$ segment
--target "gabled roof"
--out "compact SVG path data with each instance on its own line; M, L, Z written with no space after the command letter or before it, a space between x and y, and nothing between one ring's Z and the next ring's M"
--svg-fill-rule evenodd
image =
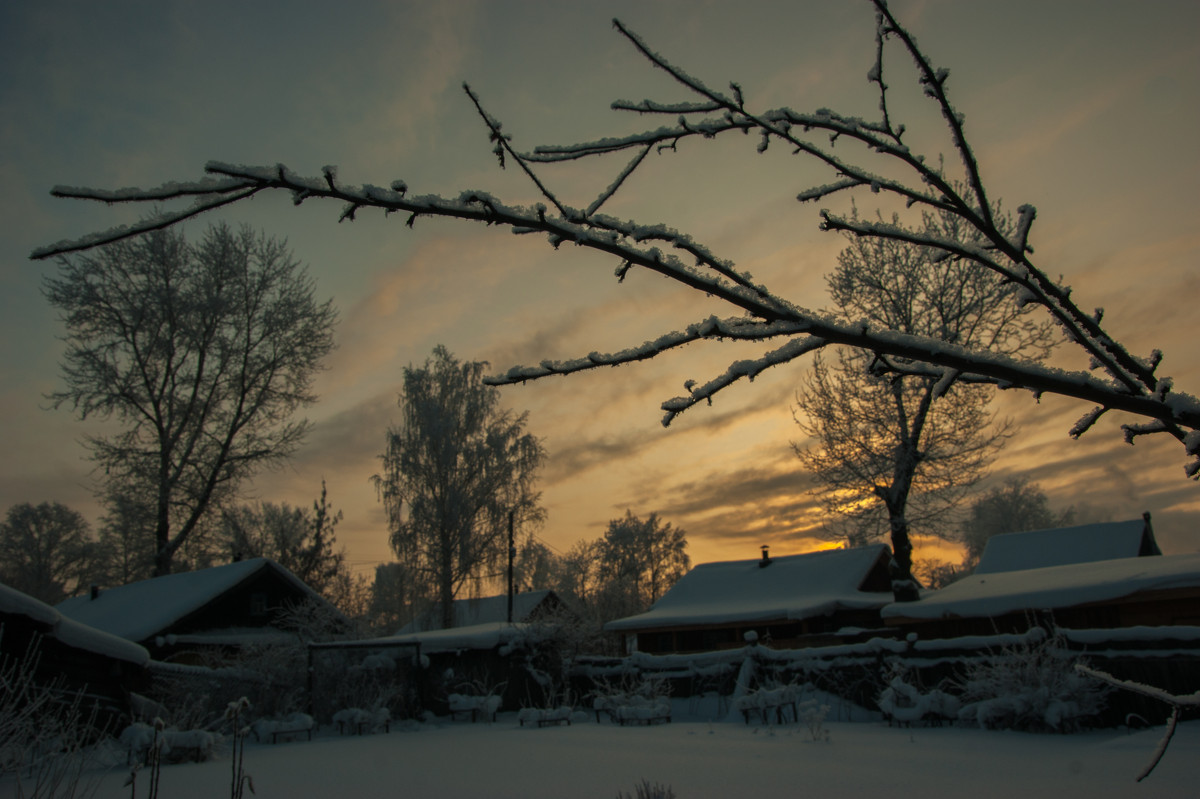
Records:
M489 597L455 600L453 604L454 608L454 628L473 627L478 625L502 623L507 622L507 594ZM552 590L538 590L515 594L513 600L513 622L527 622L537 609L552 596L556 602L557 597ZM440 605L435 607L417 619L407 624L398 631L396 635L403 635L440 628Z
M103 590L95 600L87 595L67 599L56 607L64 616L131 641L144 641L168 631L170 627L215 599L265 570L273 571L295 585L298 590L318 599L319 595L283 566L268 558L255 558L200 570L171 574Z
M1149 591L1182 588L1200 588L1200 553L1152 557L1136 557L1052 566L1042 568L970 575L936 591L927 593L918 602L892 603L882 610L884 618L905 619L923 619L996 617L1009 613L1030 610L1051 610L1118 599Z
M48 629L46 634L67 646L139 665L145 665L149 659L148 651L137 644L64 617L57 609L6 585L0 583L0 614L25 617Z
M1089 524L1071 527L1001 534L989 539L974 574L986 574L1161 554L1153 535L1148 513L1143 518L1126 521Z
M719 562L697 565L682 578L647 612L608 623L604 629L611 631L647 630L683 626L703 626L775 620L798 620L830 613L839 609L865 609L881 607L892 600L888 570L891 550L883 544L862 548L833 550L772 558L765 568L759 560Z

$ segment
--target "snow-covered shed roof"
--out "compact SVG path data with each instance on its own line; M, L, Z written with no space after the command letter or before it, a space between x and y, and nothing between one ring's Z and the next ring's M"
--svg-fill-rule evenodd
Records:
M65 617L57 609L6 585L0 583L0 613L16 616L24 616L50 629L46 634L67 646L139 665L145 665L150 659L146 649L137 644Z
M95 599L85 595L68 599L56 606L64 616L131 641L145 641L168 630L171 626L264 570L272 570L297 587L301 591L320 600L319 595L291 572L271 559L256 558L200 570L171 574L102 590Z
M528 625L520 623L511 624L500 621L446 629L407 633L378 639L371 639L371 642L385 646L390 643L396 644L419 643L423 654L465 650L489 650L510 642L524 635Z
M828 550L798 555L775 557L763 568L761 560L717 562L698 565L686 574L648 612L607 623L605 629L611 631L653 630L672 627L714 625L787 619L798 620L827 614L839 609L866 609L882 607L893 599L887 569L891 551L883 544L863 548ZM863 590L873 575L883 590Z
M1148 513L1143 518L1125 521L1087 524L1071 527L1001 534L989 539L974 574L986 574L1023 570L1045 567L1161 554L1153 535Z
M1051 566L1033 569L974 574L924 596L916 602L890 604L882 610L883 617L896 619L993 618L1009 613L1031 610L1058 609L1119 599L1144 592L1182 588L1200 588L1200 553L1152 557L1135 557Z
M478 625L507 622L507 594L489 597L454 600L454 628L471 627ZM549 598L555 595L552 590L538 590L515 594L513 600L513 620L519 622L529 621L532 614ZM396 634L403 635L433 629L440 627L440 605L435 607L417 619L405 625Z

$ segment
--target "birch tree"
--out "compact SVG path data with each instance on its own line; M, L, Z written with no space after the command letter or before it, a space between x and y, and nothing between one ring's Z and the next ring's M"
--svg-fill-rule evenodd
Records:
M1158 372L1163 353L1136 354L1106 331L1102 309L1086 310L1052 274L1062 273L1063 264L1041 265L1033 257L1034 205L1019 205L1011 231L1002 226L967 134L966 121L951 99L949 70L935 64L883 1L875 0L875 53L863 67L878 97L878 113L868 118L826 109L754 108L738 84L716 89L661 55L619 20L616 29L653 68L664 70L687 97L614 102L615 110L660 117L663 122L639 133L521 151L476 93L464 85L468 99L478 110L500 164L522 170L544 199L533 206L515 206L480 190L442 196L412 192L402 179L362 185L347 184L331 166L308 178L283 165L249 166L209 161L205 179L166 183L156 188L111 190L58 186L53 195L112 203L192 200L190 205L160 212L143 221L39 249L32 257L43 258L93 247L162 227L269 192L286 192L298 204L329 199L340 205L342 221L370 209L397 214L411 226L423 217L446 217L543 237L555 248L567 243L609 255L619 280L636 268L659 274L728 308L728 315L699 317L693 324L623 350L512 368L489 379L496 386L655 358L692 342L730 340L760 343L765 351L760 357L734 361L721 373L687 384L686 393L663 401L663 423L772 367L790 363L836 343L870 352L876 373L930 377L942 393L957 385L982 384L1075 398L1091 406L1068 431L1083 436L1103 415L1117 411L1133 418L1122 427L1128 442L1147 435L1169 436L1183 443L1189 477L1200 475L1200 402ZM648 153L689 147L732 134L746 134L760 153L774 146L829 169L830 182L799 187L795 196L802 204L865 191L919 211L949 214L960 221L965 237L947 237L915 224L858 218L824 209L820 228L932 248L943 263L963 263L1013 286L1012 301L1038 310L1059 327L1080 357L1078 371L1054 369L977 344L969 346L806 310L812 299L761 283L698 238L650 220L628 221L600 211L646 163ZM899 51L933 111L943 121L947 159L913 150L891 108L892 52ZM608 185L592 199L570 200L554 191L548 173L554 163L624 156Z
M507 535L510 512L515 526L539 522L544 515L534 483L546 454L538 438L525 431L527 417L501 408L497 389L483 384L483 362L461 362L440 345L422 367L406 367L400 404L402 421L387 432L382 472L373 478L389 519L391 545L407 574L416 582L416 590L438 605L442 629L454 626L454 600L468 582L494 577L507 553Z

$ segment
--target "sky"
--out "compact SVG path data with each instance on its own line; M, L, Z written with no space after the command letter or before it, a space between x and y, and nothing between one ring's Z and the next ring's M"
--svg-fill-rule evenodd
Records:
M27 259L36 247L136 220L142 210L51 198L54 184L115 188L197 179L209 159L255 165L281 163L306 176L334 163L346 184L407 182L413 193L491 192L511 204L537 201L534 188L514 170L501 171L462 84L468 81L520 149L620 135L660 124L608 108L613 99L689 99L611 28L617 16L662 54L715 87L740 82L751 105L874 115L878 99L865 79L874 57L874 15L866 2L354 2L64 2L0 3L0 453L0 510L21 502L63 501L95 522L101 515L81 438L101 428L49 407L44 395L57 388L62 329L39 289L56 265ZM1037 206L1034 262L1072 287L1082 308L1103 307L1110 332L1139 355L1160 348L1177 390L1200 394L1200 358L1193 331L1200 280L1199 199L1200 5L1192 2L897 0L890 5L937 65L951 69L949 85L993 197ZM194 238L211 222L245 223L285 240L340 311L337 345L314 385L321 401L304 411L314 430L289 464L246 485L248 499L309 505L327 481L330 501L346 514L337 536L361 571L389 558L385 520L372 485L406 365L423 363L438 343L499 373L514 365L624 349L727 309L660 277L635 272L618 284L612 259L493 228L423 218L409 231L401 218L368 213L338 225L339 207L309 203L297 208L283 196L260 196L184 226ZM503 388L505 406L524 413L549 453L539 486L548 518L538 537L557 550L600 535L614 517L654 513L687 531L692 562L755 557L763 543L782 555L814 549L824 520L791 444L802 438L792 412L806 360L773 370L662 426L660 404L761 349L702 342L649 362ZM797 192L834 179L828 171L775 148L756 156L754 138L729 136L653 156L604 209L610 214L682 229L801 307L827 307L824 279L844 241L818 229L818 205L796 203ZM1200 551L1200 487L1185 478L1182 446L1169 439L1123 444L1118 419L1105 419L1078 442L1066 432L1089 407L1075 401L1000 391L993 407L1021 426L980 489L1022 474L1042 486L1055 510L1075 506L1083 519L1127 519L1150 510L1164 552ZM934 108L920 100L908 60L893 47L884 66L898 117L931 156L953 157ZM585 207L625 164L623 159L545 169L544 178L571 204ZM923 541L916 554L954 559L951 549ZM1055 365L1084 370L1081 358L1063 348Z

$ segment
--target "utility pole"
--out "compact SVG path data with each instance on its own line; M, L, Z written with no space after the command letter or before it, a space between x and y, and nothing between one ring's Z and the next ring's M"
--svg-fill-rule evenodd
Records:
M508 516L508 560L507 581L508 585L507 596L507 623L513 624L514 584L514 561L516 553L514 537L514 511L510 510Z

